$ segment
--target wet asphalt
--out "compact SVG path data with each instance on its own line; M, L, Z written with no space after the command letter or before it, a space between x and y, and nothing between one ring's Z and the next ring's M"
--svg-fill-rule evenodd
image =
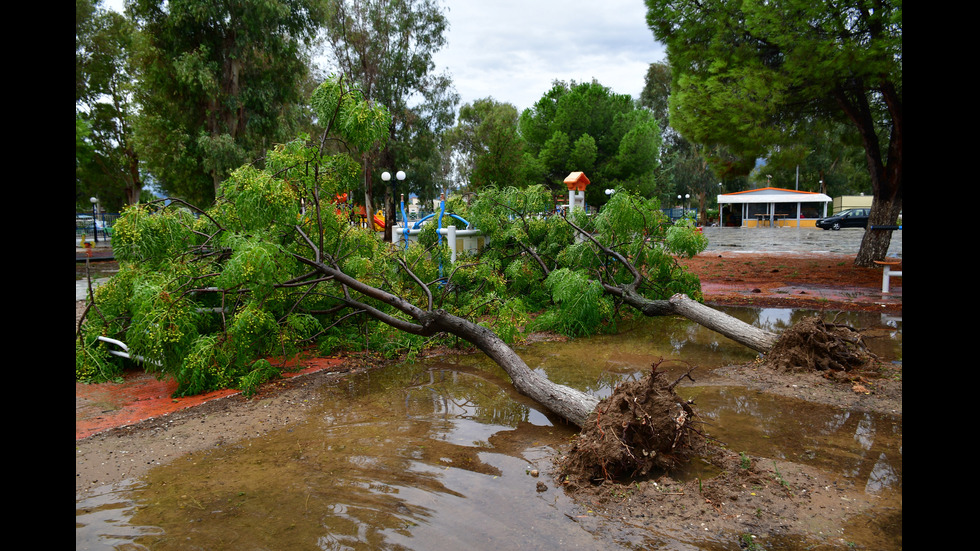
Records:
M837 231L808 228L777 228L704 227L703 231L708 240L707 252L781 253L831 254L856 255L866 230L858 228L848 228ZM902 230L894 230L887 257L902 259ZM76 301L85 299L88 284L82 280L76 282ZM101 280L95 280L94 284L99 284Z

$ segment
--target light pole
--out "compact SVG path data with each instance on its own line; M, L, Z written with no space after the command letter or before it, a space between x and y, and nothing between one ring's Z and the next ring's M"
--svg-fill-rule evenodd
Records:
M724 221L723 212L723 205L719 200L718 207L719 207L718 212L718 227L724 227L723 219ZM718 182L719 190L719 195L724 191L722 182Z
M97 216L97 207L98 199L94 196L89 199L92 204L93 212L93 219L94 241L97 245L98 241L98 237Z
M397 171L394 178L398 181L404 181L406 177L405 171ZM388 171L384 171L381 176L384 182L390 182L392 176ZM395 186L393 181L391 187L391 195L392 203L394 203L395 199ZM394 227L394 221L387 220L388 214L386 211L386 218L385 223L386 227ZM395 205L392 204L392 212ZM407 226L407 219L404 221ZM385 237L388 238L387 231Z

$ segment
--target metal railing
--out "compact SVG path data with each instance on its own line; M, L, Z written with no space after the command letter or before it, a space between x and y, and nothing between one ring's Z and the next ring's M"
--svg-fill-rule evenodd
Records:
M75 222L75 237L77 239L84 235L87 239L100 241L104 240L108 242L111 238L111 229L113 225L120 216L118 213L100 213L95 217L90 213L76 213Z

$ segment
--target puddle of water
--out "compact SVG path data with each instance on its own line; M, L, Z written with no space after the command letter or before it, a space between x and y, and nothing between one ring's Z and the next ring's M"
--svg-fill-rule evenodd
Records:
M119 550L135 551L145 548L133 542L139 537L157 535L162 533L161 529L150 526L142 526L130 520L137 506L131 497L140 485L137 481L129 480L117 485L108 485L99 488L84 500L76 502L76 551Z
M349 378L345 384L324 388L320 408L306 420L261 437L189 455L152 471L137 487L109 490L76 502L76 549L443 549L447 548L594 549L694 549L665 536L607 526L574 505L546 476L533 478L529 469L548 470L553 451L576 433L512 390L501 370L480 355L467 355L393 367ZM841 412L837 409L730 388L692 386L682 391L696 397L700 414L710 420L711 434L735 449L755 455L805 463L859 482L869 493L895 495L901 496L901 418ZM670 369L687 370L686 361L708 368L747 361L755 354L685 320L655 319L624 326L622 334L560 343L537 343L519 351L530 366L558 382L604 396L622 379L640 377L663 356ZM746 309L730 313L773 327L792 323L797 313ZM901 337L901 327L870 320Z

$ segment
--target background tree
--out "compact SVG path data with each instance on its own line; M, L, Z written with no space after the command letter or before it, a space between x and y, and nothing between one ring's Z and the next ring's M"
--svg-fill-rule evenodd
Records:
M786 143L770 150L767 155L765 164L758 167L753 175L755 181L764 182L771 174L773 182L780 182L782 187L825 193L831 196L873 194L863 149L857 137L849 128L838 122L825 123L815 122L810 131L798 134L794 143Z
M176 0L127 0L127 10L140 30L137 35L141 113L136 126L137 149L164 192L202 204L211 200L229 171L262 155L272 144L291 140L304 118L308 98L307 77L310 70L309 50L325 20L326 4L323 0Z
M663 204L681 206L676 196L689 194L692 198L692 203L697 205L701 225L707 224L708 207L713 196L722 193L740 191L748 188L750 175L755 159L733 155L726 146L718 144L707 146L689 141L670 124L670 103L672 95L673 76L669 62L664 61L650 64L639 103L653 112L662 130L664 144L661 150L661 165L657 172L659 196Z
M725 0L647 0L647 21L656 38L666 44L674 78L670 123L693 142L708 145L722 144L747 159L762 156L772 146L795 141L793 136L810 128L809 122L816 120L847 122L862 144L874 198L869 225L894 225L902 207L902 4L885 0L871 5L859 0L830 4L794 0L733 2ZM867 231L855 264L866 267L885 257L890 240L890 231Z
M76 0L76 123L83 121L85 129L81 144L87 153L76 156L76 209L87 210L91 207L88 197L97 196L105 209L118 212L123 205L138 203L144 185L139 156L134 146L132 122L137 112L133 87L136 76L130 61L132 47L133 27L123 15L103 8L100 1Z
M498 102L492 98L484 98L463 106L460 110L457 123L449 134L453 149L459 154L462 167L461 180L467 183L467 190L474 192L490 185L523 187L524 172L522 168L524 144L517 130L518 110L511 104Z
M658 162L661 139L659 126L650 111L638 108L630 96L611 93L609 89L594 81L582 84L557 82L533 107L522 112L519 122L520 133L526 143L529 156L525 170L532 176L538 175L539 180L529 182L549 186L557 195L562 192L564 179L571 171L584 171L594 184L586 189L586 201L592 205L603 205L607 199L602 190L609 188L621 187L648 197L656 192L654 178Z
M385 106L393 116L389 139L382 150L359 152L363 168L365 208L373 212L377 207L374 191L381 185L380 172L402 170L409 175L402 190L394 179L385 188L386 239L390 241L397 193L414 192L423 200L436 198L446 177L440 148L442 133L453 124L458 96L453 90L448 76L436 73L432 57L445 43L446 18L433 0L342 0L335 2L327 29L333 60L341 73L360 89L366 99Z

